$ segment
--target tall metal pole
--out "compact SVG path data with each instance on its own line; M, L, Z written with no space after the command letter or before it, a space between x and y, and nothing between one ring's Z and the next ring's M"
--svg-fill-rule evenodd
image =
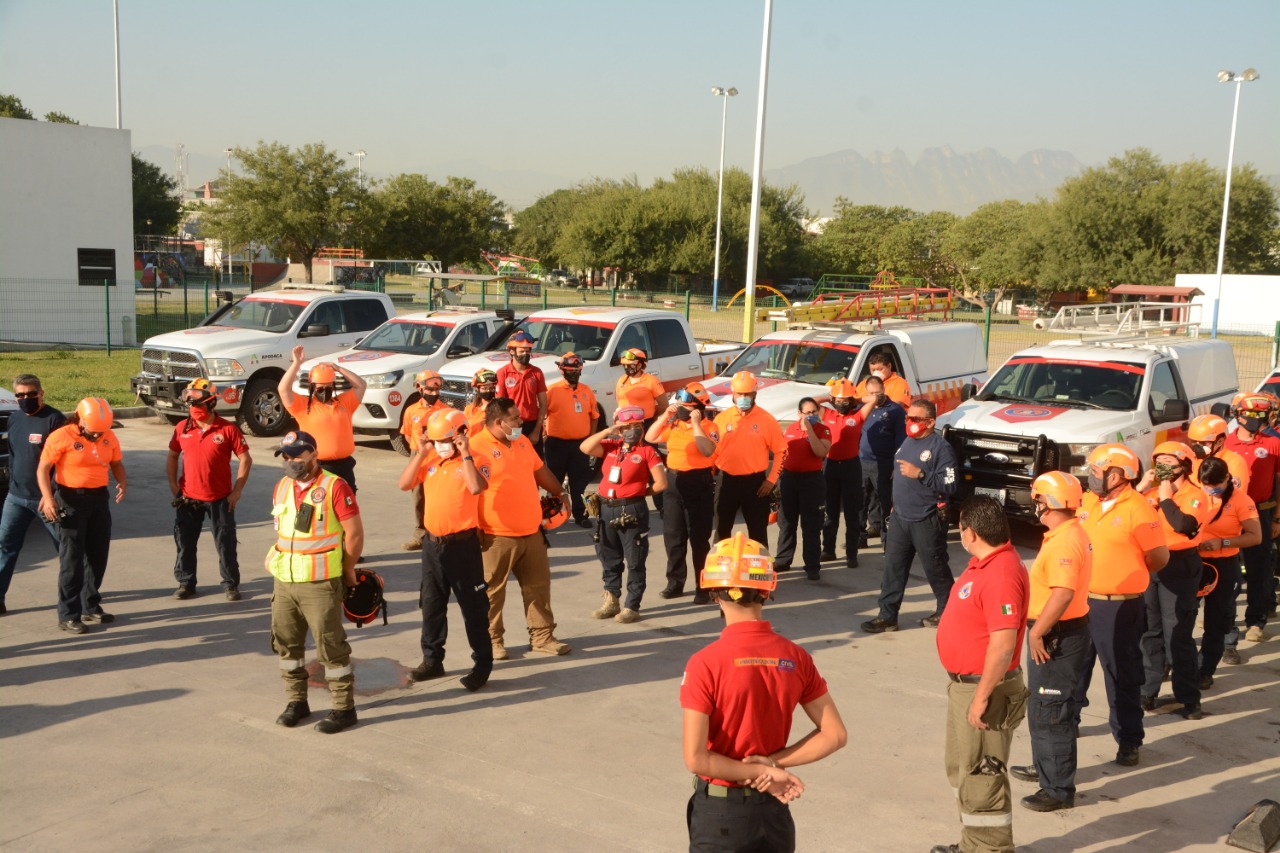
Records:
M712 92L723 98L722 123L722 130L720 148L716 232L713 283L713 292L712 311L718 311L718 299L720 280L722 219L724 172L724 163L725 141L727 122L727 106L729 97L737 94L736 88L713 87Z
M1225 71L1219 73L1219 82L1235 82L1236 86L1225 180L1224 202L1216 269L1216 284L1212 310L1211 337L1217 338L1220 304L1222 296L1223 273L1234 153L1241 88L1242 82L1256 80L1259 74L1253 69L1248 69L1240 75Z
M764 135L767 95L768 68L771 28L772 0L765 0L765 11L761 57L755 145L753 164L749 233L746 274L746 296L744 306L743 341L750 342L754 336L755 286L759 237L759 213L762 183L762 168L764 152Z
M115 93L116 129L122 129L121 86L119 37L118 6L118 0L113 0L114 41L115 61Z
M223 248L223 254L227 261L228 272L227 281L228 286L234 283L234 270L232 262L232 257L230 249L230 242L228 239ZM226 191L229 191L232 173L232 160L233 148L229 147L223 150L227 157L227 176L226 180L227 186Z

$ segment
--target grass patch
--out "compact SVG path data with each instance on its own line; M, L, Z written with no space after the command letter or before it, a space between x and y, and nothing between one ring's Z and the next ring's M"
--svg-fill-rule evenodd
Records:
M71 412L80 399L90 396L104 397L113 408L141 405L130 389L129 379L140 370L140 350L115 350L110 356L99 350L60 350L0 353L0 384L12 391L13 378L22 373L32 373L39 377L44 388L46 403L65 412Z

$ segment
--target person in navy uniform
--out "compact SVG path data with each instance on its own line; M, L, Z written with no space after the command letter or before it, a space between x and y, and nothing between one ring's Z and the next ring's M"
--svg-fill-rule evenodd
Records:
M907 439L896 453L892 484L893 508L886 525L884 570L877 617L862 624L862 630L871 633L895 631L912 561L918 554L936 599L935 612L921 619L922 626L937 626L954 582L948 560L946 502L955 492L957 481L957 462L949 443L935 430L936 406L926 398L918 398L910 404L906 419Z
M861 538L863 548L867 536L882 536L886 520L892 509L892 482L894 467L894 455L905 440L905 409L886 395L883 383L878 377L871 376L865 382L867 396L875 395L872 408L867 412L860 440L859 451L863 480L863 494L859 516L860 526L864 532Z

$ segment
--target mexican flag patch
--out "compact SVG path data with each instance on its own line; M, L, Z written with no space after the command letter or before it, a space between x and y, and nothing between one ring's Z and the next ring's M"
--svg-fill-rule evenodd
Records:
M1014 609L1013 605L1009 604L1003 604L1000 608L1001 615L1014 615Z
M1192 509L1199 508L1200 504L1199 500L1193 498L1191 502Z

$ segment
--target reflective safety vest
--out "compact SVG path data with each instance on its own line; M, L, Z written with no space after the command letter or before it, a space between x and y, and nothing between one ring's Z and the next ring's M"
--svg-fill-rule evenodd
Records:
M333 508L333 487L339 478L324 471L304 494L301 505L295 508L294 491L295 481L287 477L278 483L274 493L273 520L278 539L270 554L269 572L279 580L290 583L302 583L326 580L342 576L343 569L342 528ZM313 507L313 515L309 529L296 530L298 514L307 506Z

